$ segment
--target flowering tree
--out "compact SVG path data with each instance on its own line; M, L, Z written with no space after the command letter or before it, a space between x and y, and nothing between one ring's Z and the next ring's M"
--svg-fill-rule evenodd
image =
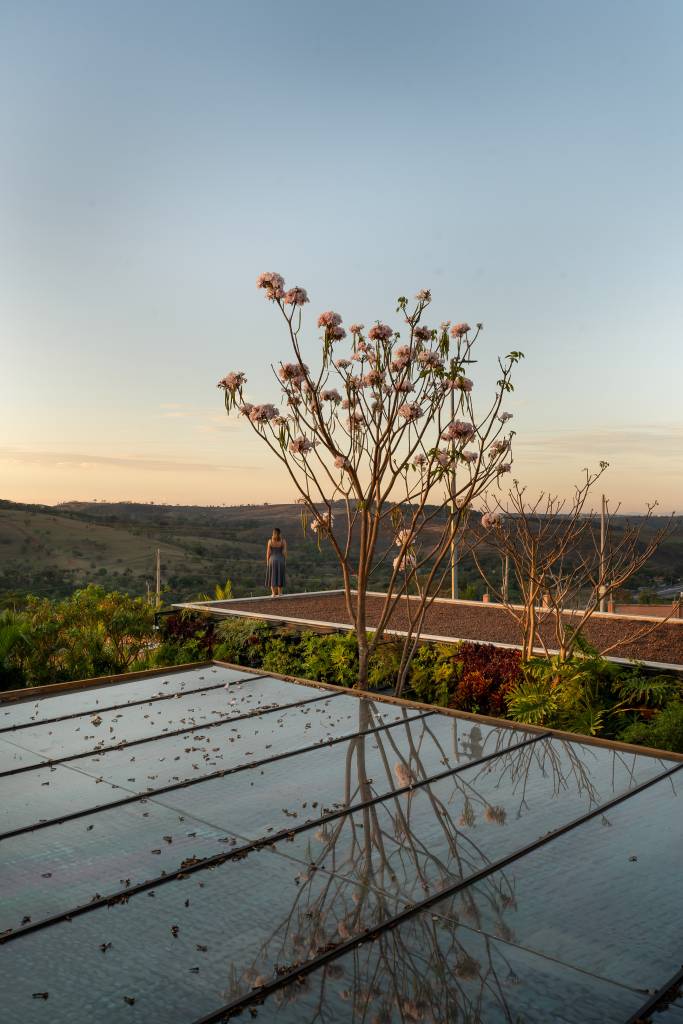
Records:
M620 588L647 563L672 528L673 516L652 533L648 531L657 503L650 504L645 515L635 522L625 521L617 532L614 528L614 518L619 510L611 511L606 502L602 538L600 520L589 504L593 488L609 466L604 460L595 471L586 470L571 499L565 500L545 492L532 499L527 499L526 490L516 479L505 496L487 496L480 526L486 533L486 540L511 567L521 598L520 605L509 601L506 585L501 586L483 566L474 547L474 557L480 572L494 598L502 603L521 630L524 660L532 658L536 647L547 652L548 635L562 662L571 658L584 628L606 598ZM647 625L634 627L630 636L621 636L618 643L638 641L662 623L656 621ZM616 642L601 651L604 655L617 646Z
M359 651L359 687L367 688L368 662L400 601L406 635L395 691L400 692L419 638L427 608L437 595L449 568L446 555L472 501L511 467L512 432L505 433L510 414L501 410L505 395L512 390L511 371L523 354L514 351L498 362L500 377L482 413L475 414L472 380L466 376L482 324L473 331L467 323L442 323L437 330L422 323L432 295L427 289L417 293L414 304L401 296L397 308L405 326L405 335L378 320L367 330L356 322L349 327L350 342L341 350L347 335L338 312L325 311L316 320L321 333L314 371L305 359L302 339L303 307L309 300L304 287L287 288L279 273L263 273L256 284L280 312L293 357L272 367L280 392L279 406L247 402L245 372L231 372L217 384L224 392L227 412L238 410L287 471L299 495L304 522L335 551L340 567L348 615L355 628ZM389 560L393 563L389 583L369 636L367 594L372 571Z

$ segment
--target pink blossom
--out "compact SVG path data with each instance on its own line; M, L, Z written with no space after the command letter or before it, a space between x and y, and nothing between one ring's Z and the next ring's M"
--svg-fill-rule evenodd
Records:
M476 433L475 429L472 423L456 420L449 424L441 435L441 440L456 441L463 443L467 443L473 439Z
M347 419L345 424L348 431L351 431L362 423L364 419L362 412L359 409L355 409Z
M479 976L481 967L478 961L463 951L458 957L454 969L455 976L464 980L473 980Z
M423 411L418 403L404 403L398 410L398 414L409 423L413 422L422 417L423 415Z
M289 448L290 452L297 455L306 455L312 450L317 442L309 440L303 436L299 436L290 441Z
M281 299L284 295L284 280L282 276L274 272L266 272L259 275L257 279L257 288L261 289L265 289L267 298L273 301L277 299Z
M316 513L316 518L313 519L310 525L311 531L315 533L322 532L329 532L334 523L334 514L330 512L324 514L320 513Z
M247 381L245 374L239 370L235 372L230 372L218 382L217 387L233 393L245 384Z
M343 410L347 410L351 408L353 404L349 399L344 399L341 404L341 406Z
M437 463L443 468L447 467L451 461L451 453L448 451L439 449L435 454L435 458Z
M452 327L450 332L453 337L461 337L468 333L471 330L470 325L464 322L461 322L456 324Z
M409 364L411 357L411 351L410 346L407 345L397 346L392 355L392 362L391 366L392 370L397 371L403 369Z
M345 456L340 455L335 457L334 463L336 468L344 470L347 470L351 468L349 461Z
M508 412L504 412L499 414L498 418L501 423L504 423L513 418L513 414Z
M458 376L448 382L449 387L453 390L458 390L468 393L472 391L473 385L472 380L463 376Z
M427 301L427 302L431 300L431 291L428 289L422 289L416 294L415 298L419 301Z
M421 453L417 453L414 457L412 461L415 466L421 467L425 465L427 461L427 457Z
M443 361L436 352L430 351L421 351L417 357L418 361L425 367L433 369L442 368L443 366Z
M512 466L510 463L499 465L497 469L498 474L503 474L511 472Z
M379 322L372 326L368 332L368 337L374 341L387 341L392 337L393 333L392 329L387 325Z
M342 327L337 325L329 328L329 333L332 338L336 340L340 340L346 337L346 332Z
M397 781L400 787L404 787L412 785L416 779L412 771L404 762L397 762L394 767L394 773Z
M338 370L342 370L346 369L352 365L351 361L345 358L341 358L336 360L334 364Z
M289 289L284 296L284 303L295 306L301 306L309 301L306 289L296 286L296 287Z
M281 366L278 372L280 379L284 382L290 381L295 384L300 385L304 380L309 371L308 367L304 364L300 363L286 363Z
M239 410L240 414L249 417L254 405L248 402L244 402L240 407L239 405Z
M485 808L484 817L487 822L502 825L506 823L507 812L503 807L490 805Z
M452 322L447 320L440 323L440 328L439 326L440 331L444 332L447 331L451 324L451 323Z
M502 521L502 516L497 511L490 511L484 513L481 518L481 524L483 528L488 529L500 525Z
M375 387L382 384L385 375L379 370L374 369L367 372L362 378L362 385L368 387Z
M412 533L410 529L405 528L398 531L395 538L395 542L396 546L400 547L410 542Z
M272 422L279 427L283 427L287 425L288 421L287 417L279 415L274 418Z
M414 386L411 382L407 380L403 380L398 382L394 384L393 389L396 393L403 394L407 394L415 390Z
M320 397L322 401L329 401L337 404L342 401L342 397L336 389L332 389L328 390L321 390Z
M415 566L415 556L406 552L403 557L397 556L392 563L393 569L401 572L405 572L409 566Z
M479 457L479 452L464 450L460 452L460 458L468 463L473 463L477 461Z
M431 340L432 332L430 328L425 325L420 325L415 328L414 333L415 338L420 341L427 342Z
M360 334L364 328L364 324L352 324L349 328L350 333L355 336Z
M319 315L317 323L318 327L323 327L330 328L341 325L342 321L341 315L332 311L326 311Z
M261 405L253 405L250 410L248 415L251 422L256 423L265 423L275 418L278 414L278 410L271 404L263 404Z
M510 443L508 439L502 438L492 442L489 448L489 457L494 458L503 452L509 449Z

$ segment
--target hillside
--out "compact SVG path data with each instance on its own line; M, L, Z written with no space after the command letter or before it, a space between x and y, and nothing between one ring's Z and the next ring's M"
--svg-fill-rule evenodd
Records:
M320 550L312 534L303 535L297 504L223 507L167 506L149 504L72 502L52 507L0 501L0 605L21 601L26 592L55 597L65 595L88 582L97 582L109 589L120 589L135 594L145 594L148 584L153 586L156 547L161 547L162 577L166 600L192 599L230 577L236 597L262 594L265 569L265 544L273 526L279 526L287 538L290 550L288 590L314 590L339 586L339 576L334 555L323 543ZM633 582L633 591L679 584L683 577L683 532L679 518L675 533L664 543L649 566ZM483 587L471 559L465 556L461 569L461 588L469 587L468 597L480 596ZM386 567L380 567L372 587L380 590L386 578ZM484 552L484 559L491 567L496 559L492 552Z
M303 538L297 506L218 508L116 504L74 503L53 507L23 505L0 501L0 605L12 604L28 592L57 598L91 581L109 588L144 595L148 584L154 586L156 548L161 548L162 577L166 600L190 599L231 577L237 595L261 593L265 571L265 545L273 525L280 525L291 544L291 587L312 589L337 585L337 572L328 552L319 552L314 538Z

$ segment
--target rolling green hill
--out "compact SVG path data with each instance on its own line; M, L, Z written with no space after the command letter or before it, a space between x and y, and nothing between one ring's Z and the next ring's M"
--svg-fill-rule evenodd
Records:
M295 504L226 507L170 506L148 504L72 502L52 507L0 501L0 606L22 602L27 592L52 597L65 596L88 582L144 596L148 585L154 586L156 548L161 548L162 580L167 601L192 599L230 577L236 597L264 594L265 546L273 526L279 526L287 538L290 552L288 590L319 590L341 585L334 554L323 544L320 550L312 533L303 536L299 507ZM662 546L648 567L633 580L633 590L653 589L683 580L683 520L678 519L676 531ZM465 556L461 569L461 587L471 587L467 596L479 596L483 588L471 559ZM372 589L381 589L386 579L386 567L379 568ZM484 551L484 560L491 564L496 555Z

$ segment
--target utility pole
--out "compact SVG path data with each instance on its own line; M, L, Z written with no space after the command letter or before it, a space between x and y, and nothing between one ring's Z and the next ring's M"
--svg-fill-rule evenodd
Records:
M161 606L161 571L160 552L160 548L156 548L156 609L158 610Z
M451 599L455 600L458 596L458 576L457 553L456 526L457 509L456 500L456 479L454 454L455 450L455 444L454 439L451 443L451 477L450 481L451 495L450 529L451 591ZM451 423L455 418L455 403L454 390L451 388L450 401Z
M600 538L600 590L599 595L600 599L599 606L599 612L606 612L606 605L605 586L604 582L605 576L606 552L606 499L603 493L601 507Z

